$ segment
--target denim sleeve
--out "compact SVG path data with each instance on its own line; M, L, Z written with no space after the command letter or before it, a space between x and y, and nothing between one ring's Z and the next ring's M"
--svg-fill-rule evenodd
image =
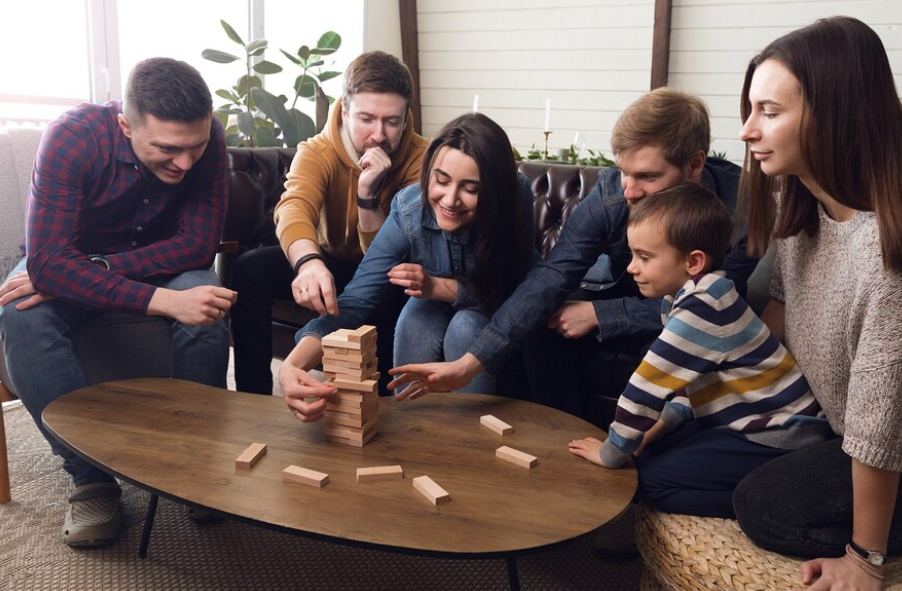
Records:
M590 194L574 211L565 225L558 241L546 260L538 263L523 282L496 312L491 322L482 332L470 351L486 368L490 373L497 373L511 353L520 346L528 333L547 320L577 287L585 273L606 249L610 226L598 186Z
M404 220L398 206L399 201L395 198L388 217L376 236L350 282L337 300L340 316L324 315L310 322L297 333L296 340L308 334L320 338L341 328L356 328L364 323L372 310L379 306L385 294L391 289L402 289L389 283L387 276L389 270L406 259L410 251L410 243L404 228Z
M661 320L661 308L662 300L658 298L650 298L626 297L604 300L596 300L592 302L599 325L597 338L599 342L605 342L611 339L627 336L637 336L641 335L653 337L660 333L663 326Z

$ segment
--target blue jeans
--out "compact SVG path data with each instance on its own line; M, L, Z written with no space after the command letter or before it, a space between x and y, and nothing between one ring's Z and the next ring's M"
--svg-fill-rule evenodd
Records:
M449 303L432 300L410 298L400 314L395 330L394 351L394 366L398 366L413 363L427 363L458 359L467 352L481 331L488 323L490 318L477 310L466 308L456 309ZM460 391L484 394L494 394L496 387L495 377L483 371Z
M51 300L22 311L16 310L14 301L0 308L0 333L3 339L5 357L13 388L50 444L55 454L62 456L65 470L71 475L76 486L113 480L111 476L97 469L57 442L43 427L41 415L46 406L62 395L88 385L83 368L75 353L69 332L101 313L58 300ZM172 320L173 344L172 377L225 388L228 360L228 332L223 320L211 326L188 326ZM213 270L194 271L152 282L156 286L176 290L184 290L203 285L220 285ZM25 270L24 258L11 273Z

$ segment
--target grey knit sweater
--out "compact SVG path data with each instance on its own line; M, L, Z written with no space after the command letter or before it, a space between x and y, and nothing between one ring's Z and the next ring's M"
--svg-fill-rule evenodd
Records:
M902 274L887 272L883 266L875 213L860 212L849 222L836 222L820 207L820 230L814 239L803 233L778 242L770 295L785 303L785 344L797 361L835 432L844 436L843 450L866 465L902 472Z

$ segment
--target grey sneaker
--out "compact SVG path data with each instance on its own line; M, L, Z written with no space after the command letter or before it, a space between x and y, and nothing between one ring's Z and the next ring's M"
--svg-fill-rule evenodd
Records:
M112 543L118 534L120 527L120 512L119 499L121 495L121 489L115 481L83 485L75 488L69 498L69 503L63 528L64 541L71 546L83 547L102 546Z
M635 519L636 513L635 504L630 504L626 511L616 518L596 529L593 545L597 554L604 557L623 560L633 559L638 556L635 535Z

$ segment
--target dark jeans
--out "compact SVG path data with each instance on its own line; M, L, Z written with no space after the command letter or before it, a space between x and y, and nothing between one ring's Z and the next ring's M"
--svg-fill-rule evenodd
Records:
M239 391L271 395L273 390L273 379L271 368L273 353L272 338L273 334L271 308L275 299L293 300L291 284L296 275L279 245L254 249L244 253L235 260L232 267L231 288L238 292L238 301L231 311L231 326L235 360L235 374L236 386ZM401 288L392 291L366 322L376 326L378 334L378 366L380 373L380 393L385 396L389 393L385 385L391 380L387 373L393 364L392 356L395 324L406 299ZM359 263L338 259L322 252L326 265L332 274L339 295L351 280Z
M842 438L832 440L790 453L761 467L748 475L737 487L734 496L735 511L741 528L757 545L765 549L791 555L808 558L842 556L852 533L852 498L851 458L841 450ZM902 554L902 489L896 500L889 538L888 554L893 557Z
M714 429L701 428L696 421L690 421L664 437L648 446L636 460L638 482L637 498L654 509L666 512L710 517L733 518L733 492L738 483L751 472L769 461L784 455L787 451L766 446L749 441L734 431L720 428Z

